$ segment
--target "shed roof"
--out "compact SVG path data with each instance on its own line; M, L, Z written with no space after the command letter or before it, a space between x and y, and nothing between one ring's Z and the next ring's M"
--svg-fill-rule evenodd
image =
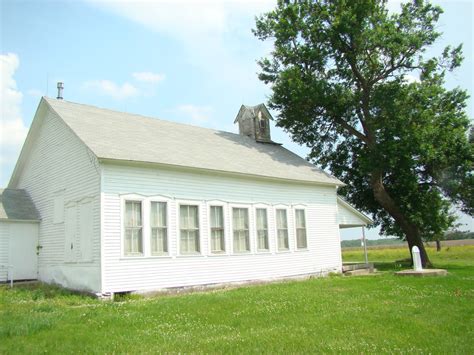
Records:
M154 163L266 177L338 185L344 185L339 180L316 167L297 155L279 145L260 143L248 137L237 134L209 129L147 117L49 98L43 98L51 107L98 158L116 160Z
M0 220L28 220L33 221L40 220L40 216L35 206L28 193L24 190L20 189L15 189L8 188L4 189L0 189Z

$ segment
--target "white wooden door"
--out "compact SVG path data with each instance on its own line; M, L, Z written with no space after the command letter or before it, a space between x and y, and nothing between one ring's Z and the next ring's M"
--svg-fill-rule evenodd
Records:
M22 280L37 279L37 256L38 234L38 223L11 223L10 227L9 258L9 264L13 266L13 280Z
M77 222L77 217L76 204L70 204L66 206L65 213L65 262L72 262L76 261L76 254L75 250L76 246Z

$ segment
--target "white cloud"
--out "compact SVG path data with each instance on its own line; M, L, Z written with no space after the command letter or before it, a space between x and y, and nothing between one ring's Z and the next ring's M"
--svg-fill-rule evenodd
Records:
M164 74L160 74L149 72L136 72L131 75L137 80L137 81L149 83L157 83L164 80L165 79L165 75Z
M109 80L92 80L84 83L82 88L93 90L102 95L109 96L113 98L118 100L133 97L140 95L140 90L130 83L126 82L121 85L115 83Z
M128 19L179 42L186 52L191 65L205 71L210 79L225 80L244 92L251 93L258 81L256 74L258 70L255 60L263 56L268 49L266 44L258 41L251 32L251 28L255 26L254 16L273 9L276 4L276 0L203 0L199 1L185 0L124 0L120 1L112 0L86 0L91 4L96 7Z
M212 107L208 106L198 106L187 104L185 105L181 105L177 107L176 111L180 114L191 120L192 122L197 123L203 123L209 121L211 115L214 111Z
M35 89L29 89L27 92L27 94L33 97L38 98L43 96L44 94L41 90Z
M21 106L23 95L20 91L18 91L14 75L20 64L18 56L13 53L9 53L0 55L1 74L0 87L0 115L1 119L0 124L0 163L3 174L7 168L14 164L17 159L21 147L27 134L28 129L25 125L21 116ZM5 183L5 180L0 183Z
M419 83L421 82L418 76L417 76L410 74L405 74L404 79L406 83L410 84L415 83Z

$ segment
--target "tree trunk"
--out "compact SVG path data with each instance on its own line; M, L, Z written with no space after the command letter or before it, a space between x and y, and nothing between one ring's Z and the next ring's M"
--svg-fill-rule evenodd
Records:
M376 201L391 215L405 234L408 245L410 251L410 255L412 255L412 250L413 246L417 246L420 251L421 262L423 267L431 266L431 263L427 254L418 229L416 225L410 222L400 210L398 206L385 189L382 179L382 171L377 170L372 173L371 180L371 184Z
M436 248L437 252L441 251L441 242L438 238L436 241Z

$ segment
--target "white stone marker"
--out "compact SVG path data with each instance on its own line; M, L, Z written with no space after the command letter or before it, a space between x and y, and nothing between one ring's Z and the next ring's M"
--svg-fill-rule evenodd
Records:
M421 261L420 252L419 248L417 246L413 246L412 250L413 266L415 271L422 271L422 265Z

